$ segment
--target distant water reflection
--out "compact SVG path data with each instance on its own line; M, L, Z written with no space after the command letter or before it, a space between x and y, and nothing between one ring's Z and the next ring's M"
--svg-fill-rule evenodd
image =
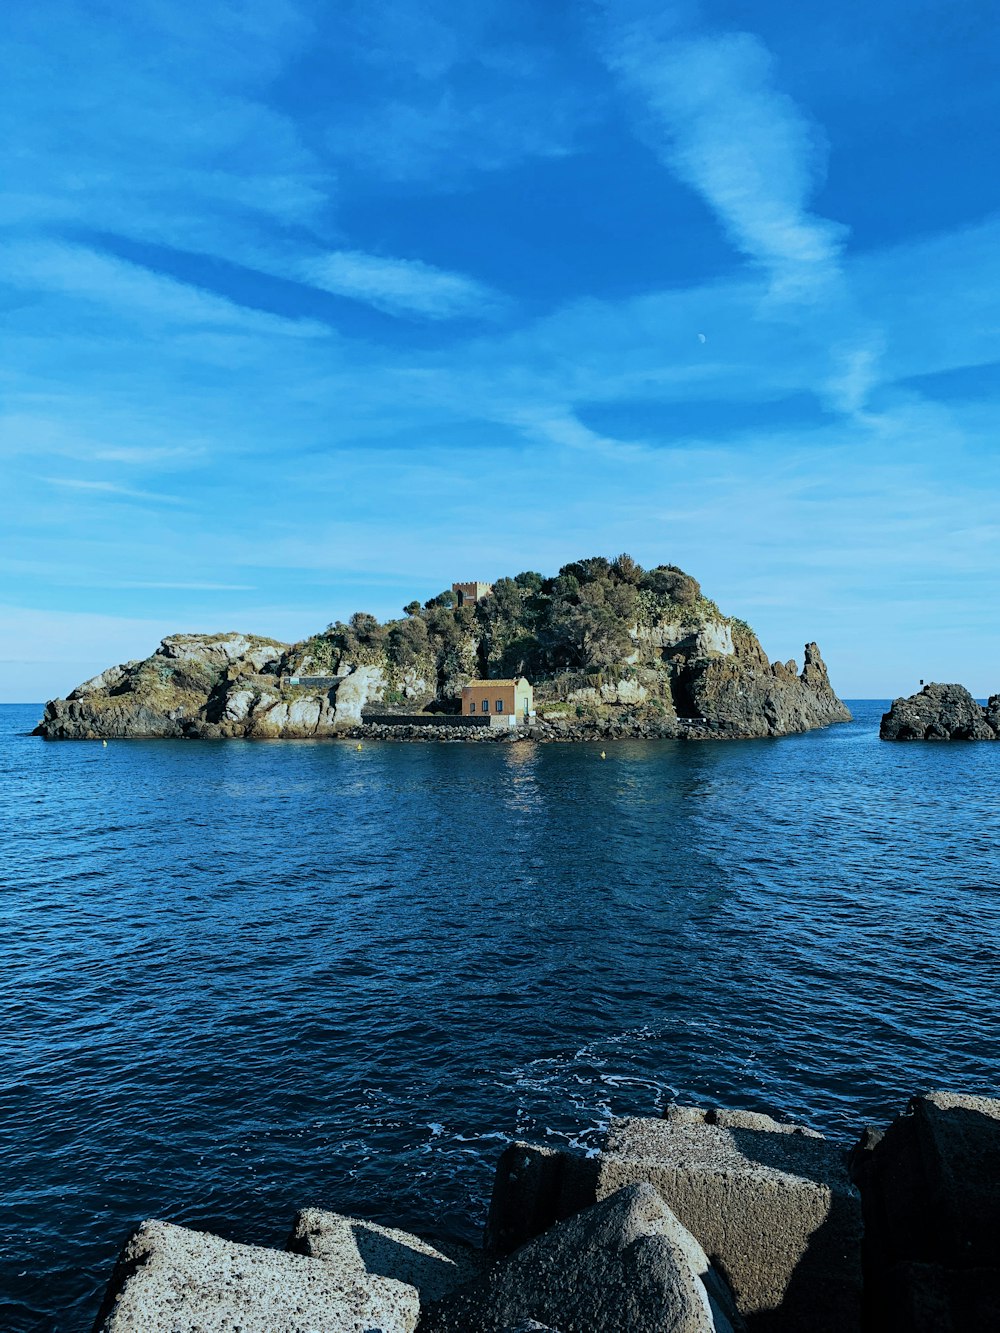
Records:
M858 704L855 723L778 742L483 746L308 743L45 743L26 736L37 709L0 708L5 921L0 1129L8 1197L0 1275L0 1328L87 1330L117 1246L134 1220L152 1214L261 1243L281 1243L293 1209L309 1202L472 1237L481 1225L494 1157L513 1133L590 1144L610 1113L654 1113L671 1097L778 1111L840 1136L895 1112L911 1092L932 1086L997 1089L999 746L885 746L876 739L880 704Z

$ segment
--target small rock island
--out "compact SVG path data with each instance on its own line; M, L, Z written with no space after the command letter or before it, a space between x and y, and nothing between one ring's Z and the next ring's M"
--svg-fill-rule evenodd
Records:
M995 740L1000 738L1000 694L991 696L985 706L978 703L962 685L930 683L912 697L895 699L889 711L883 715L880 726L880 737L885 740Z
M794 661L771 662L748 623L722 613L694 578L672 564L645 569L625 554L613 560L598 556L564 565L555 578L529 571L493 582L459 582L423 604L410 602L402 618L383 623L362 611L293 646L247 633L179 634L165 638L149 658L111 667L47 706L35 733L49 739L171 738L303 738L339 736L403 739L562 740L625 736L714 739L780 736L850 720L850 714L833 690L817 644L806 643L802 672ZM517 716L493 717L508 707L505 691Z

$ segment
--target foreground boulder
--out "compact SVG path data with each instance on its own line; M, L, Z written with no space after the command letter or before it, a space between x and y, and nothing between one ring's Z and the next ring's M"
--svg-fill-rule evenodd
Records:
M890 1333L949 1333L961 1330L1000 1329L1000 1100L934 1092L911 1099L906 1113L898 1117L884 1133L868 1130L852 1154L852 1171L861 1189L865 1226L865 1287L869 1326Z
M287 1249L333 1265L343 1286L363 1284L373 1276L389 1278L406 1284L417 1292L421 1304L439 1299L480 1276L489 1263L483 1252L455 1243L434 1244L401 1230L315 1208L301 1210L295 1219Z
M888 740L996 740L1000 731L1000 695L991 696L986 706L980 705L962 685L931 683L909 698L897 698L881 720L879 737Z
M570 1220L561 1223L494 1266L485 1277L429 1307L421 1318L420 1333L500 1333L515 1328L545 1326L569 1333L716 1333L730 1333L734 1327L725 1310L723 1288L716 1286L715 1308L702 1275L709 1276L709 1263L704 1253L649 1184L632 1184Z
M612 1122L603 1152L592 1158L517 1143L506 1151L497 1171L486 1242L505 1251L630 1182L649 1181L716 1264L729 1285L749 1329L789 1333L846 1333L861 1326L861 1208L841 1151L813 1132L751 1113L670 1106L663 1120L626 1119Z
M209 1234L158 1221L147 1221L129 1238L117 1262L94 1333L236 1333L360 1333L413 1333L419 1314L419 1299L413 1286L364 1272L347 1274L338 1267L296 1254L234 1243Z

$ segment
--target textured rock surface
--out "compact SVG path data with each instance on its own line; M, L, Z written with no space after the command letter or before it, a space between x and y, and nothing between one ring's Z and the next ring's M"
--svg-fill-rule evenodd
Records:
M866 1290L872 1324L891 1328L931 1329L938 1318L940 1327L1000 1328L1000 1100L934 1091L912 1099L905 1114L897 1118L883 1134L867 1133L852 1154L852 1172L860 1187L864 1206ZM978 1311L990 1310L990 1318L968 1323L963 1312L970 1301ZM908 1324L899 1313L909 1309ZM947 1321L939 1313L948 1310Z
M390 1278L408 1285L417 1291L421 1304L440 1299L455 1289L479 1277L488 1265L486 1254L458 1244L433 1244L404 1231L318 1209L303 1209L295 1219L287 1249L333 1265L342 1284L364 1283L370 1276Z
M338 725L360 724L364 706L371 700L381 699L384 692L384 674L379 667L362 665L355 668L340 685L336 693L336 709L335 720Z
M724 1273L742 1314L753 1320L751 1328L839 1332L860 1327L861 1285L861 1203L850 1181L842 1152L821 1138L759 1117L697 1115L654 1120L612 1121L605 1151L598 1160L597 1193L599 1197L638 1175L650 1180Z
M997 1268L956 1270L930 1264L900 1263L886 1273L884 1307L870 1317L868 1326L879 1333L993 1333L1000 1328L1000 1272Z
M421 1319L420 1333L499 1333L529 1318L576 1333L635 1333L639 1330L668 1330L673 1333L728 1333L732 1326L721 1312L716 1320L705 1287L695 1270L698 1263L708 1270L708 1261L650 1185L636 1183L547 1232L492 1268L487 1276L426 1309Z
M691 701L692 715L712 718L732 733L744 736L767 736L807 730L849 720L851 715L830 685L826 668L816 643L805 645L805 663L802 673L797 676L783 663L769 664L758 644L740 654L707 658L690 663L685 671L684 688Z
M515 1144L502 1155L495 1183L486 1241L503 1251L631 1181L650 1181L723 1273L750 1328L837 1333L859 1327L861 1299L861 1205L839 1150L812 1132L748 1112L717 1112L671 1107L664 1119L612 1121L604 1151L594 1158Z
M147 1221L129 1238L118 1259L94 1333L274 1333L372 1333L412 1333L420 1311L415 1289L382 1277L349 1278L330 1265L300 1255L233 1243L214 1236L159 1221Z
M976 702L968 691L960 685L931 683L909 698L897 698L881 720L880 737L887 740L995 740L1000 732L1000 695L992 695L985 707Z

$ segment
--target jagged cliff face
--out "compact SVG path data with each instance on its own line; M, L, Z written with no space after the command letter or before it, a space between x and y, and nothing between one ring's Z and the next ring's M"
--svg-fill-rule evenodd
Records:
M687 575L670 570L665 592L640 588L632 571L630 584L589 594L552 580L552 596L505 581L507 603L476 611L439 606L384 627L363 614L295 646L245 634L175 635L164 640L150 658L113 667L47 706L37 733L52 739L89 739L118 737L299 738L339 734L384 711L455 707L463 684L472 677L527 669L534 680L539 718L567 730L613 724L635 734L681 735L697 720L718 736L771 736L823 726L851 716L832 690L817 646L807 643L802 673L794 663L771 663L748 625L724 616Z
M806 644L804 670L797 675L795 662L769 664L759 644L754 640L757 649L693 661L681 672L684 686L698 715L711 718L735 734L749 737L787 734L850 720L850 713L830 685L825 664L815 643Z

